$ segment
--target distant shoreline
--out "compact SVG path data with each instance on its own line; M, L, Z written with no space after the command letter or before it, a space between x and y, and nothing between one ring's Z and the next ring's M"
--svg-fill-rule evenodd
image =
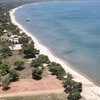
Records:
M43 54L47 55L51 61L54 61L61 64L64 69L65 69L66 73L69 73L67 72L71 73L76 81L82 82L83 86L83 89L82 96L86 98L86 100L88 100L89 96L91 98L94 98L90 96L93 95L96 99L94 100L100 100L100 96L99 98L100 92L100 87L97 86L86 78L72 69L71 68L70 66L65 63L60 59L56 57L51 53L49 49L40 43L39 43L38 39L37 39L32 35L30 35L32 34L26 31L28 30L24 29L24 27L17 22L15 17L14 14L16 10L21 8L24 6L20 6L20 7L15 8L10 11L10 15L12 23L16 25L24 32L29 36L30 36L35 43L35 47L40 50L40 53ZM86 85L91 85L92 87L91 88L88 86Z

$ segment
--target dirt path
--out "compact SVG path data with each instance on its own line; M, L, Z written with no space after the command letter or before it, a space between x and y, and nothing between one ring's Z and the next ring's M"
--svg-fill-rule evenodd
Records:
M14 93L4 94L0 94L0 98L8 97L19 96L25 96L38 95L46 94L57 93L63 93L64 91L63 87L62 89L49 90L45 90L35 91L30 91L24 92Z

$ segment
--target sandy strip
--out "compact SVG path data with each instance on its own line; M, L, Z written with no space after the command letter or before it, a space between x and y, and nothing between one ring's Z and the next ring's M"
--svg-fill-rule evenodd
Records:
M43 54L47 55L51 61L54 61L60 63L65 70L67 74L68 72L72 74L75 80L83 83L83 89L82 96L86 98L86 100L100 100L100 87L97 86L86 78L72 69L67 65L60 59L56 57L51 53L49 49L40 43L39 43L38 39L36 39L32 34L31 36L31 32L30 34L25 28L24 30L24 27L17 22L15 18L14 14L16 10L21 8L22 7L24 6L21 6L16 8L11 10L10 13L12 23L16 25L22 30L24 31L22 32L24 32L29 36L32 38L35 43L35 47L40 50L40 53Z

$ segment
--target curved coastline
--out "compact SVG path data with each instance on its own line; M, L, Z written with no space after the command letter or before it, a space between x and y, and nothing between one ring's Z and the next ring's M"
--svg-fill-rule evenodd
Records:
M72 67L70 67L70 64L66 64L63 60L57 57L53 54L52 53L49 49L40 43L36 37L35 37L25 29L24 28L21 24L17 22L15 17L14 14L16 10L21 8L25 5L15 8L10 11L10 15L12 23L16 25L24 32L29 36L32 38L35 43L35 47L40 50L40 53L43 54L47 55L51 61L54 61L60 63L65 70L67 74L68 72L71 73L76 81L82 82L83 86L83 89L82 96L86 98L86 100L89 100L91 98L94 100L100 100L100 87L97 86L85 77L80 73L79 73L72 69ZM33 4L37 4L39 3L35 3Z

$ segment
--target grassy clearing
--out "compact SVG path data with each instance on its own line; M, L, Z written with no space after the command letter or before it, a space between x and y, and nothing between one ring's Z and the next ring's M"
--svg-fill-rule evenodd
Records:
M17 61L24 61L25 63L25 69L24 69L21 71L19 71L20 75L19 79L20 78L30 78L31 76L31 70L30 61L28 59L24 58L22 54L19 54L19 51L13 51L13 56L7 58L2 61L5 62L10 63L8 64L12 67L14 67L14 62Z
M31 96L17 97L13 97L3 98L3 100L66 100L66 96L68 96L64 93L60 94L52 94L44 95L46 94L42 95L39 95Z
M13 55L5 59L3 59L3 63L4 62L10 63L8 64L12 67L14 67L14 62L17 61L24 61L25 63L24 67L26 68L24 69L20 71L19 70L20 76L19 78L23 79L26 78L32 78L32 67L30 66L31 60L24 58L24 55L23 54L19 54L19 51L15 50L17 51L13 51ZM43 77L49 75L48 71L46 70L48 70L45 66L43 73L42 77L43 75Z

